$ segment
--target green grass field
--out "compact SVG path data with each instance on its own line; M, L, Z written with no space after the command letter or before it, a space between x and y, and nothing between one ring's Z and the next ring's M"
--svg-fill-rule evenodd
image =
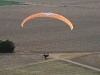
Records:
M16 5L28 5L21 2L10 1L4 0L0 0L0 6L4 6L9 5L7 6Z
M12 68L1 70L0 71L0 75L100 75L100 72L99 72L85 68L79 66L69 63L62 61L50 61L48 62L47 62L35 64L31 65L33 64L29 65L27 65L25 66Z

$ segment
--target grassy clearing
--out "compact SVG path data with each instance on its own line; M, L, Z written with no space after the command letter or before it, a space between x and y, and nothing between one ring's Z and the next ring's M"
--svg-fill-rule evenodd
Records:
M0 6L5 6L10 5L8 6L15 5L28 5L21 2L10 1L4 0L0 0Z
M0 75L100 75L100 72L99 72L85 68L75 65L62 61L51 61L49 62L42 63L38 64L28 65L22 67L9 69L2 70L0 71Z

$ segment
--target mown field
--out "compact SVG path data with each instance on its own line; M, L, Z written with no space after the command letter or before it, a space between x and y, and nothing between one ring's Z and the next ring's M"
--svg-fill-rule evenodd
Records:
M80 57L85 56L89 54L92 54L90 53L56 53L50 54L50 58L49 56L48 59L45 60L44 57L43 59L41 54L31 53L32 54L28 53L30 54L26 53L22 53L24 54L0 54L0 60L1 58L0 64L1 68L0 66L0 75L25 75L29 74L27 75L46 75L44 74L49 75L67 75L65 74L70 75L99 75L100 73L100 71L99 71L95 69L90 68L81 66L82 65L78 65L65 61L67 59L69 60ZM56 57L60 57L60 59L56 59ZM61 60L61 59L65 59L65 60Z
M1 17L0 18L0 28L1 28L0 32L1 40L5 40L10 39L12 42L13 40L16 46L15 51L16 52L26 52L24 51L33 52L73 52L99 52L100 50L99 44L100 44L99 34L100 30L100 20L99 22L100 17L97 15L100 15L99 11L100 11L98 4L98 0L94 1L91 1L92 7L91 5L86 5L86 3L87 2L87 4L90 4L89 1L77 1L76 2L72 0L72 2L67 0L65 4L63 4L64 2L59 3L59 4L54 1L55 4L51 4L53 5L49 6L50 5L49 2L44 4L40 1L40 4L38 0L37 2L39 3L34 3L37 1L33 0L28 0L31 1L32 1L33 5L32 4L24 6L18 6L20 5L14 6L8 6L0 7L0 13ZM59 14L69 19L72 23L74 27L75 28L71 31L69 27L63 22L55 19L47 18L39 18L33 19L27 22L23 28L21 27L21 23L24 19L30 15L39 12L50 12ZM67 5L69 5L65 7L59 6L60 4ZM22 2L25 0L21 0ZM42 1L44 2L46 0ZM54 5L55 5L57 6L55 7ZM52 2L51 0L50 3ZM15 0L17 1L19 0Z
M58 61L60 60L56 61L51 61L43 63L30 65L26 65L21 67L16 68L12 68L1 70L0 71L0 75L100 75L100 72L99 72L85 68L72 64L62 61Z

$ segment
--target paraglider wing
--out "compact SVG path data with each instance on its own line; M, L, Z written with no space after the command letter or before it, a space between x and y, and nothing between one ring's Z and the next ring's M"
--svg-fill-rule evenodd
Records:
M54 18L62 21L66 23L68 24L66 25L69 25L72 31L73 27L73 26L71 22L66 18L58 14L52 13L36 13L38 14L34 14L30 16L25 19L24 20L21 25L22 25L22 28L24 24L29 20L35 18L41 17L45 17Z
M24 20L21 25L22 25L22 28L24 24L31 19L41 17L46 17L46 15L44 14L39 13L31 15L25 19Z
M66 23L70 26L71 30L73 29L73 25L72 24L69 20L62 16L57 14L53 14L49 15L49 17L58 19L65 22Z

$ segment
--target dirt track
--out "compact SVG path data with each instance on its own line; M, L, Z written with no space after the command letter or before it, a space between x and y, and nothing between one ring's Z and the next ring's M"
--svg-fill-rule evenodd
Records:
M69 59L61 58L59 55L55 54L54 53L54 57L52 54L52 57L58 60L61 60L74 64L87 68L95 70L100 72L100 69L92 66L89 66L89 63L88 65L84 64L74 61L73 61Z
M31 53L27 54L23 53L24 54L11 54L13 55L9 54L5 54L4 56L4 54L0 57L2 57L0 64L1 66L0 70L8 69L12 69L25 66L30 65L38 64L42 63L56 60L60 60L71 63L76 65L80 65L79 66L87 68L98 71L100 72L100 69L95 67L84 64L74 61L72 61L70 57L66 59L66 56L65 58L60 56L64 55L71 56L72 56L72 59L75 55L76 58L77 56L78 55L74 54L74 56L66 54L62 53L57 54L57 53L50 54L50 57L49 58L45 60L46 59L41 58L42 55L40 54L41 55L37 54L33 54ZM91 54L91 53L86 54L88 53L83 53L85 54L80 54L81 56Z

